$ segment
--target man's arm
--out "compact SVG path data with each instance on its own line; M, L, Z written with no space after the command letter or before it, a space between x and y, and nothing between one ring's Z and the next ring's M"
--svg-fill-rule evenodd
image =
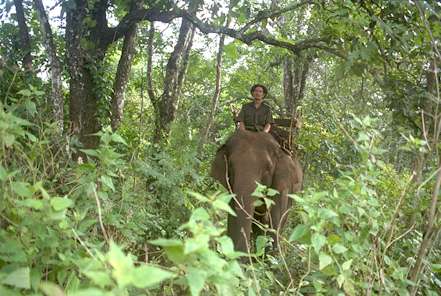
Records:
M270 108L269 107L266 118L266 123L263 130L264 132L269 133L269 132L271 128L271 126L274 122L272 115L272 112Z
M264 127L263 131L266 133L270 133L269 132L271 128L271 124L269 123L267 123Z
M237 123L238 122L239 123L238 128L241 130L245 130L244 115L244 107L243 105L239 113L235 119Z

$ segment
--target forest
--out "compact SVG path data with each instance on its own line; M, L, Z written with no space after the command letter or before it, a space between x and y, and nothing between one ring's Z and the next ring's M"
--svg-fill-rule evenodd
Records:
M441 2L434 0L23 0L0 0L0 295L71 296L144 295L441 295L441 113L440 78ZM296 191L255 179L249 185L250 209L262 207L272 218L283 196L290 207L278 214L279 227L254 221L240 204L237 181L231 189L229 175L234 169L238 177L240 168L252 171L251 154L242 155L242 167L225 154L224 187L212 177L215 160L230 138L241 133L234 120L243 105L252 101L252 85L265 85L268 91L263 102L270 107L276 123L289 120L288 126L278 128L288 133L288 149L276 146L278 158L290 162L278 175L288 174L292 159L300 177ZM234 228L229 220L252 224L251 238L247 239L245 227ZM245 131L246 135L270 136L266 133ZM244 238L228 235L237 230Z

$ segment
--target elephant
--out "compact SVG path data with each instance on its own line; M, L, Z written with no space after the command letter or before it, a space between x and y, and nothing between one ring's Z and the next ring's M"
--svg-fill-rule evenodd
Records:
M244 130L236 130L223 146L219 147L211 167L211 176L222 184L228 190L235 194L235 198L231 199L230 205L237 216L228 215L227 234L233 240L235 251L250 252L251 232L255 236L257 231L252 231L252 220L256 219L263 222L269 222L269 226L274 229L272 233L274 250L278 247L278 237L277 232L282 228L286 221L287 211L292 206L292 201L288 194L300 191L302 187L303 175L300 163L296 156L291 156L282 150L279 144L272 135L264 132L256 132ZM273 198L274 204L268 209L259 207L255 208L255 197L251 196L257 186L256 182L274 189L280 193ZM261 220L266 217L266 221Z

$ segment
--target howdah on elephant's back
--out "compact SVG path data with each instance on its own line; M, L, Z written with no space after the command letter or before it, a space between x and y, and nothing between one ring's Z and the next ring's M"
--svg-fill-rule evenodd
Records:
M250 248L250 239L253 219L268 223L270 227L278 231L283 227L291 201L287 194L299 191L302 185L303 175L299 161L285 153L275 139L269 133L237 130L217 152L212 165L211 176L217 180L228 190L232 190L235 195L230 204L237 216L228 215L228 235L232 238L236 250L247 252ZM251 195L256 187L256 182L277 190L280 194L274 197L274 204L262 215L255 216L254 199ZM272 246L276 247L278 243L278 235L273 234L274 242ZM261 221L266 217L268 221Z

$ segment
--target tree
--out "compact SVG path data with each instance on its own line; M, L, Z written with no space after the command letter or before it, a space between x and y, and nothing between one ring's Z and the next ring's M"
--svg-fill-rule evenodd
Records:
M64 100L62 90L62 77L61 79L62 67L57 52L57 48L55 44L48 18L41 0L34 0L34 4L40 23L43 39L44 46L48 55L50 65L51 77L51 96L50 103L54 119L57 124L59 132L62 133L64 126Z
M128 79L135 50L135 44L137 28L137 24L134 24L126 33L125 35L120 58L117 69L116 76L114 81L112 99L112 116L111 121L112 129L116 130L120 124L123 115L124 101L124 94ZM132 7L135 6L139 6L140 2L132 3Z
M31 47L28 27L26 23L26 19L22 0L14 0L14 4L16 9L16 15L19 28L21 47L23 68L28 71L32 71L32 61L33 59L31 53Z

